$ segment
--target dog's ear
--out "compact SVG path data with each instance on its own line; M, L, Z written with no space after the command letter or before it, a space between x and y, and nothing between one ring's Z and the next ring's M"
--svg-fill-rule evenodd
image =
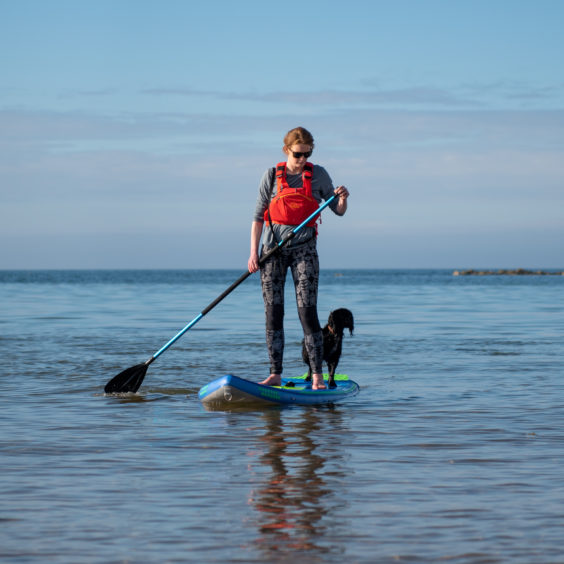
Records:
M350 317L349 319L349 323L348 327L350 332L350 335L353 335L354 325L354 318L352 312L349 312Z
M347 309L342 309L343 323L343 327L348 328L351 336L353 334L354 326L354 319L353 315L351 311Z

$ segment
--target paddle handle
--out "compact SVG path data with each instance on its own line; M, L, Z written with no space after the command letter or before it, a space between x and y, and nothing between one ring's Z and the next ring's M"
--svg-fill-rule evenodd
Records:
M247 278L252 274L248 271L244 273L221 294L204 309L189 323L150 358L144 363L148 366L159 356L164 352L190 329L203 317L217 305ZM328 199L313 213L284 237L277 245L261 256L259 260L259 264L263 264L266 260L295 237L298 232L325 209L338 195L334 195Z

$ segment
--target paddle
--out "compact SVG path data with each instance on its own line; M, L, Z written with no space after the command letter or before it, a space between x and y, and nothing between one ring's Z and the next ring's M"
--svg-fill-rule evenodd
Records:
M136 392L141 385L150 364L155 360L219 303L248 277L252 274L248 271L243 274L189 323L150 358L145 362L131 367L121 372L107 383L104 389L106 394ZM281 240L276 246L262 256L259 261L259 264L263 264L266 260L295 237L295 236L305 225L313 219L334 200L338 196L334 195L324 202L319 208Z

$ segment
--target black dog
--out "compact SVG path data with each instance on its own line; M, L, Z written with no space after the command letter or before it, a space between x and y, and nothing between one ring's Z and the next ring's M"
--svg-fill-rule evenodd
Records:
M342 345L343 335L345 328L349 329L351 335L353 334L354 326L353 314L347 309L341 308L331 312L328 319L328 323L322 328L323 338L323 360L327 363L329 372L329 388L336 388L334 376L342 351ZM311 381L312 377L312 372L307 351L304 343L302 343L302 358L304 362L308 367L308 374L305 381Z

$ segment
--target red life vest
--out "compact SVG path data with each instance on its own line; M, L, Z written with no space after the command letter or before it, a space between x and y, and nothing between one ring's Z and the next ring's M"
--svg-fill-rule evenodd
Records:
M313 165L308 162L305 164L302 176L302 186L298 188L290 188L287 181L286 165L285 161L277 164L276 171L277 191L264 214L264 220L271 223L294 226L300 225L306 219L319 208L319 204L312 195L312 187ZM310 227L316 227L317 217L305 224Z

